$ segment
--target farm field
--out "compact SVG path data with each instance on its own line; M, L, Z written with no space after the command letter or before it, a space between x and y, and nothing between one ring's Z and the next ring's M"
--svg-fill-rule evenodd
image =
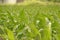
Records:
M50 5L45 5L37 3L32 3L34 4L24 5L0 5L0 39L3 40L60 40L60 5L55 4L57 5L54 4Z

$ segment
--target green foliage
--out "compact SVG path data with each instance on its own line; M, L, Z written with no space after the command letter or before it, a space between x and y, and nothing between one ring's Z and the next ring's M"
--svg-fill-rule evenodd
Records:
M60 2L60 0L40 0L43 1L47 1L56 2Z
M11 40L60 40L60 28L59 30L60 26L60 15L59 17L60 13L60 5L44 5L36 4L33 4L29 5L25 5L27 6L23 5L25 6L19 5L8 6L6 5L0 5L0 35L4 40L8 40L6 39Z

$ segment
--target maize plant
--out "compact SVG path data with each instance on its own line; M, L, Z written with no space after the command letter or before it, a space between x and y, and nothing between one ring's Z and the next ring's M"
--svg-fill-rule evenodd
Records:
M0 40L60 40L60 5L54 5L56 4L50 5L44 5L38 4L34 3L36 4L22 5L0 5Z

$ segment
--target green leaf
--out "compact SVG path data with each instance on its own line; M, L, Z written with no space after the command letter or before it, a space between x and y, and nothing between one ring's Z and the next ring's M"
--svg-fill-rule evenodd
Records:
M9 40L14 40L15 38L14 39L14 35L13 31L10 30L6 28L7 33Z

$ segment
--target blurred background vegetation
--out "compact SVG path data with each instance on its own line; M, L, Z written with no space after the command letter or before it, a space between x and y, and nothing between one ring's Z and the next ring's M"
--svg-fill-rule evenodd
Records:
M0 0L0 5L2 3L6 4L4 3L12 3L13 4L22 2L27 1L38 1L49 2L60 2L60 0Z
M16 4L14 5L0 5L0 40L60 40L60 5L54 4L50 5L48 4L52 2L53 3L59 3L60 1L60 0L7 0L3 1L5 0L0 0L0 4L6 4L4 3L9 4ZM30 3L29 5L16 5L17 3L21 4L19 3L24 3L25 4L24 2L28 3L26 4ZM40 3L34 3L32 2L37 2L37 1ZM43 3L45 5L42 5ZM41 3L42 1L42 4Z

